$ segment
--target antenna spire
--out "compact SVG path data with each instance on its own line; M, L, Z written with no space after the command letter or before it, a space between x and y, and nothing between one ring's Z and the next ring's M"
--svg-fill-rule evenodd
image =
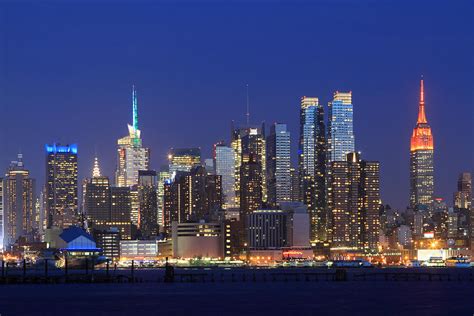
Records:
M250 127L250 117L249 100L249 86L247 82L246 87L246 110L247 108L246 115L246 119L247 127Z
M138 130L138 110L137 99L137 95L134 84L133 86L132 84L132 112L133 124L133 128L136 130L134 131Z
M419 111L417 123L427 123L427 121L425 113L424 93L424 84L423 75L421 76L420 85L420 96Z

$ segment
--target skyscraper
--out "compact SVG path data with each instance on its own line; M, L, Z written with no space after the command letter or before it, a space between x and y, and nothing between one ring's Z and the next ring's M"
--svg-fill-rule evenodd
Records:
M462 172L459 176L457 184L457 191L454 195L454 206L459 209L463 208L466 209L470 209L472 201L472 180L470 172Z
M362 161L358 153L349 153L345 161L335 161L330 164L331 171L328 186L328 206L331 212L331 223L330 227L331 237L331 247L358 250L362 250L374 252L378 250L378 242L380 225L379 220L380 195L379 180L379 163L374 161Z
M4 183L3 179L0 178L0 249L2 252L5 248L4 243L4 226L5 222L4 217L5 219L4 209L4 205L3 201L4 193L3 195L4 189Z
M131 187L110 187L110 196L111 200L110 205L110 221L107 228L117 228L120 233L120 240L128 239L132 238L131 208Z
M102 229L106 222L110 221L110 212L111 206L110 187L109 178L105 176L101 176L98 159L96 157L94 161L94 166L91 178L87 179L84 187L83 198L84 202L83 209L88 220L89 228L100 228Z
M271 128L270 134L267 138L266 143L267 148L266 152L267 156L266 162L267 166L266 170L267 174L267 179L268 201L270 205L274 207L282 202L289 202L291 199L291 175L290 134L287 130L286 124L274 123Z
M168 156L169 162L169 170L170 178L173 179L178 171L187 172L191 171L192 168L201 164L201 152L200 148L171 148Z
M326 142L324 118L324 109L319 103L318 98L310 97L301 97L300 120L299 166L300 188L300 199L307 205L311 223L311 241L326 241L327 223L325 188L326 160Z
M177 172L173 182L167 180L164 187L165 191L164 202L165 210L164 214L165 218L165 230L169 233L173 220L179 223L192 222L196 222L201 220L212 221L217 218L217 213L222 206L222 191L221 176L208 174L203 166L196 166L189 172Z
M424 89L423 80L421 78L420 89L420 97L418 118L416 126L411 137L410 150L410 206L413 208L430 208L433 202L434 186L434 145L432 132L426 118L425 111Z
M241 130L240 139L241 144L240 183L240 210L241 214L247 214L262 207L262 203L266 202L266 151L264 126L262 123L262 128L249 128Z
M149 170L150 150L142 146L141 132L138 127L138 111L137 94L134 86L133 85L132 94L132 118L133 122L132 125L128 125L129 135L118 140L117 157L117 166L115 184L120 187L127 186L132 186L138 184L138 170Z
M342 92L336 91L334 94L333 101L329 103L328 132L328 146L327 144L328 152L328 156L327 158L329 162L336 161L345 161L347 154L355 151L355 143L353 131L353 115L352 92Z
M144 239L151 239L157 236L159 232L157 214L157 178L156 171L152 170L140 170L139 173L138 200L139 198L139 226L141 234Z
M222 143L214 144L214 156L216 172L216 175L220 175L222 179L223 207L225 210L229 207L233 207L236 205L235 186L235 153L233 148L226 146Z
M5 176L4 181L4 247L12 245L21 238L27 241L35 241L38 236L39 223L34 220L36 220L35 195L35 180L30 177L29 172L24 166L22 159L22 154L18 154L18 160L12 162Z
M165 181L169 180L170 179L169 168L168 166L163 166L158 174L157 189L158 212L158 215L157 215L160 232L164 227L164 189Z
M57 227L63 229L75 224L79 224L78 205L78 185L77 181L78 171L77 156L78 152L76 144L62 146L59 144L45 145L46 155L46 210L48 217L48 228Z

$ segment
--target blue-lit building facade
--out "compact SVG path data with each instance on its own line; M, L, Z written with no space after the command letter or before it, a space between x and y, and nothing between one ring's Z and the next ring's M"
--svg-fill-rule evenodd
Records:
M267 166L266 170L267 174L268 203L273 207L274 207L283 202L289 202L291 199L291 174L290 170L291 166L290 143L290 133L287 129L286 124L274 123L271 127L270 135L267 138L266 144L267 148L266 152L267 156L266 162Z
M47 145L45 146L46 154L46 184L45 188L46 198L46 204L47 224L48 228L56 227L62 229L78 223L79 218L78 213L78 184L77 180L78 174L78 149L76 144L62 146L58 144Z
M324 117L324 109L319 103L319 99L315 97L305 97L301 97L300 118L299 166L300 189L299 187L300 199L307 207L310 215L311 227L311 240L315 242L319 241L323 241L327 239L326 232L326 225L327 221L326 210L325 185L326 163L326 141Z
M352 92L337 92L334 93L333 101L329 103L328 124L328 157L329 162L338 161L346 161L347 154L355 151L355 142L353 130L353 115Z
M235 181L235 153L234 149L221 143L219 143L214 145L214 159L215 171L216 175L220 175L222 180L223 206L226 209L230 207L236 206Z

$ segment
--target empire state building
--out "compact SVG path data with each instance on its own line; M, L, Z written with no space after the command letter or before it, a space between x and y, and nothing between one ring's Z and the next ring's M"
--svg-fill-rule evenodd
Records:
M432 132L425 115L424 88L423 78L421 79L420 94L419 110L417 123L412 134L410 146L410 206L413 208L428 208L432 205L434 190L434 144Z

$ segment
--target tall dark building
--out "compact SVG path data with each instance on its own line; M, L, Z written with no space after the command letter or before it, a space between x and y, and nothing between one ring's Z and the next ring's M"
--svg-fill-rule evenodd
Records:
M86 180L83 195L83 199L84 203L83 208L90 226L93 227L95 223L101 225L110 220L111 199L110 194L110 188L109 178L105 176L101 176L97 158L95 160L94 170L92 178Z
M286 211L278 210L256 210L247 216L248 238L249 247L252 249L267 249L284 247L289 245L288 240L288 214Z
M139 227L142 238L147 239L151 239L157 236L159 231L158 228L158 221L157 214L158 216L157 191L157 175L155 170L140 170L139 173L138 198L139 202Z
M378 250L379 229L380 229L379 217L380 199L379 176L379 163L374 161L362 161L358 153L349 153L346 161L333 161L330 165L331 171L328 186L328 206L331 212L331 247L374 252Z
M300 184L298 172L294 167L290 168L291 184L291 201L294 202L300 201Z
M301 201L307 205L310 216L310 220L311 232L310 237L313 242L321 242L327 240L327 224L326 189L325 183L326 179L326 139L325 134L324 111L323 107L319 103L318 98L302 97L301 101L300 116L299 168L300 188L299 192Z
M466 209L470 209L472 202L472 180L470 172L464 172L459 175L457 186L457 191L454 195L454 206L459 209L463 208Z
M169 181L165 182L164 189L164 199L165 231L170 234L171 224L174 220L179 223L194 222L201 220L211 221L216 219L217 213L222 208L222 189L221 176L208 174L203 166L197 166L192 168L190 172L177 172L173 182Z
M79 223L78 204L78 186L77 179L78 173L77 152L77 145L73 144L64 146L57 144L45 145L46 155L46 210L48 217L48 227L57 227L63 229Z
M3 181L4 195L4 238L3 242L5 247L13 244L21 238L27 241L35 241L38 237L39 222L36 221L35 196L35 180L31 178L29 172L24 166L22 159L22 154L18 154L18 161L12 161Z
M110 205L110 216L109 227L118 229L120 233L120 238L123 240L132 238L132 233L131 210L132 210L131 203L131 189L128 187L110 187L110 196L111 200Z

